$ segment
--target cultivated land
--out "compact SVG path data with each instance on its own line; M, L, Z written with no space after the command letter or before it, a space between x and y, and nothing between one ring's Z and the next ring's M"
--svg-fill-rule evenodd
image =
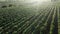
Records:
M55 5L48 6L44 8L39 8L35 9L34 7L27 7L29 8L25 7L19 7L21 6L17 7L14 7L16 6L12 7L0 8L0 34L60 34L60 6L58 6L57 4Z

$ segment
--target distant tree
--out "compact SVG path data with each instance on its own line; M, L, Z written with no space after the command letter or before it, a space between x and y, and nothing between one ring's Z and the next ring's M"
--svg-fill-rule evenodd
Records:
M2 6L2 8L6 8L8 6L3 5L5 6Z
M10 4L9 3L9 7L12 7L14 5Z
M59 0L50 0L53 2L57 1Z

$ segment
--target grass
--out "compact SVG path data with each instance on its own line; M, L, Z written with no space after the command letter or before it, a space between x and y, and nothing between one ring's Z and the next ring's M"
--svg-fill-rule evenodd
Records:
M60 7L55 5L51 5L51 6L44 8L41 9L39 6L38 10L35 6L33 7L20 6L16 7L18 6L14 7L0 8L0 34L60 34L60 17L59 19L60 15L60 9L59 11Z

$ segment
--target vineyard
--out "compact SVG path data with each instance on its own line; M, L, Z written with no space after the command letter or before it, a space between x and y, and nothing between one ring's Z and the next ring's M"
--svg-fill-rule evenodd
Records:
M43 9L39 9L36 13L35 11L36 9L29 8L25 9L21 8L12 8L14 7L10 8L0 8L0 34L60 34L60 7L54 6L50 7L47 7Z

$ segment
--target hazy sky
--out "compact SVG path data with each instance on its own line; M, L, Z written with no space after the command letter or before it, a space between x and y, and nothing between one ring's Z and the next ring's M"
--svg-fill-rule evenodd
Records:
M13 1L49 1L51 0L11 0ZM0 0L1 1L7 1L5 0ZM10 0L8 0L10 1L12 1Z
M51 0L0 0L0 1L4 2L2 1L6 1L13 2L13 1L17 3L38 3L49 2Z

